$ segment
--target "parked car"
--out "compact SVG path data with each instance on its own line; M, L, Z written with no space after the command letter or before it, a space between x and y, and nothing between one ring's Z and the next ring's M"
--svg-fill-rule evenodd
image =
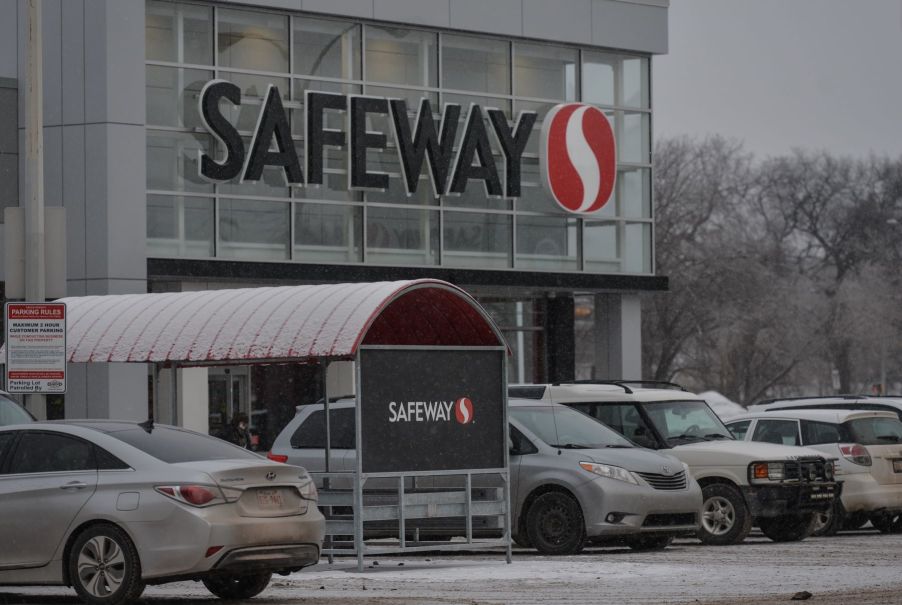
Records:
M5 393L0 390L0 426L4 426L16 424L23 424L30 423L35 421L34 417L27 410L12 399Z
M727 426L738 439L806 446L820 451L836 460L836 475L843 485L841 496L833 510L827 511L819 523L817 534L832 534L845 525L850 528L858 528L870 520L875 528L885 533L902 533L902 424L894 412L875 411L804 409L800 410L775 410L746 415L727 422Z
M144 423L92 420L88 421L44 422L0 428L0 564L0 585L71 585L85 603L111 605L135 602L146 585L188 579L201 580L212 593L224 599L248 599L265 589L273 572L285 574L318 562L324 531L314 483L303 468L278 464L231 444L180 428Z
M574 554L580 552L587 542L608 543L615 540L641 550L665 548L676 535L691 535L698 531L702 492L683 464L672 456L639 448L610 429L581 413L562 406L529 400L511 400L509 406L511 503L513 536L517 544L535 548L545 554ZM324 469L324 411L322 403L303 407L277 438L270 454L272 458L306 466L312 471ZM355 463L354 437L355 431L354 399L344 399L330 405L330 428L332 432L331 470L353 470ZM443 528L433 526L429 531L440 532ZM444 531L454 531L446 525Z
M833 477L833 463L817 451L804 448L736 441L720 420L698 396L675 385L659 385L667 388L648 388L624 381L512 386L508 390L511 397L564 405L577 409L602 422L640 446L666 451L687 464L702 489L704 500L699 539L708 544L735 544L743 541L754 523L773 541L794 541L804 539L815 529L816 514L831 508L838 487Z
M900 420L902 420L902 397L859 395L832 395L828 396L819 396L771 399L761 401L747 408L749 413L778 410L828 409L841 410L856 410L887 411L895 413Z

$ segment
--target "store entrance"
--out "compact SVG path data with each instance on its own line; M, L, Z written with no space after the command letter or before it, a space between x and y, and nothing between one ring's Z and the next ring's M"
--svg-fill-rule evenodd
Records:
M250 374L248 366L230 366L228 367L211 367L208 374L209 402L209 434L214 435L222 435L230 422L239 413L251 418L250 405Z

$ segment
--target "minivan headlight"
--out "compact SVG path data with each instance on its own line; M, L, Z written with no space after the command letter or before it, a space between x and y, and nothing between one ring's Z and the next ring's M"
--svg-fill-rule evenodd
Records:
M583 461L579 463L583 469L600 476L638 485L638 481L634 475L629 471L620 467L609 465Z

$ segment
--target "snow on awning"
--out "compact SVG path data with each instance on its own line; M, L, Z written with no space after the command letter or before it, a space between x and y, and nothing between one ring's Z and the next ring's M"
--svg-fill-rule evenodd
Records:
M169 293L72 297L58 300L67 304L67 353L69 362L168 362L186 365L268 362L319 358L353 359L360 344L387 345L478 346L505 346L503 336L481 306L464 291L444 281L426 279L409 281L290 286Z

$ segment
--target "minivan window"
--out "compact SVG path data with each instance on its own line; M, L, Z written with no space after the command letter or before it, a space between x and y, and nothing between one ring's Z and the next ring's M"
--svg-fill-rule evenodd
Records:
M207 460L236 459L250 459L261 460L260 456L223 440L213 437L172 428L157 426L150 433L139 427L130 428L125 430L108 432L107 434L124 442L164 462L173 463Z
M550 446L573 449L615 447L634 447L629 441L596 420L578 411L565 407L555 407L547 406L510 407L510 415Z
M290 445L297 449L325 449L325 414L323 410L318 410L311 413L307 418L296 430L290 440ZM355 408L339 408L330 410L330 421L331 447L335 449L355 449Z

